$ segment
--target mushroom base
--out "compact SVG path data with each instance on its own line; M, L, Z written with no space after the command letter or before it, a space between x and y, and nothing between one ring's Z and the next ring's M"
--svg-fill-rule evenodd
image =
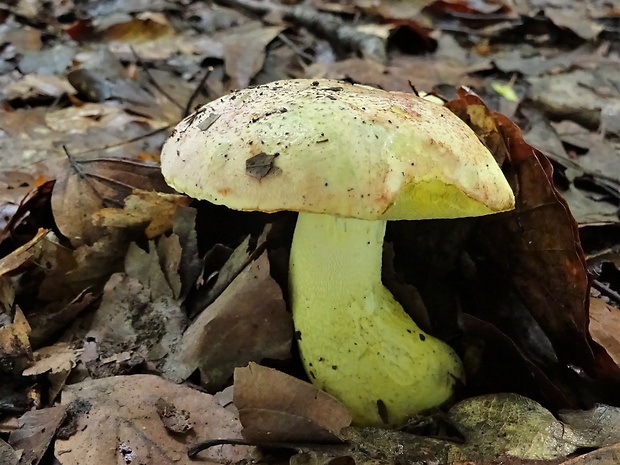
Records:
M417 413L440 405L451 397L457 379L464 379L462 364L454 351L445 343L421 331L381 282L382 251L386 222L342 218L321 214L301 213L297 222L290 257L290 281L293 315L302 361L309 377L315 385L339 399L351 411L356 425L393 427L401 425Z

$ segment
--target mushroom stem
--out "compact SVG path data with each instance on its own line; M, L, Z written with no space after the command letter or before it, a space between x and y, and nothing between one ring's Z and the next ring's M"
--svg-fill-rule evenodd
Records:
M312 382L337 398L352 411L356 425L399 426L416 413L440 405L451 397L456 380L464 377L461 363L454 351L443 342L421 331L381 282L382 251L386 222L343 218L323 214L299 213L290 257L290 284L294 322L303 364Z

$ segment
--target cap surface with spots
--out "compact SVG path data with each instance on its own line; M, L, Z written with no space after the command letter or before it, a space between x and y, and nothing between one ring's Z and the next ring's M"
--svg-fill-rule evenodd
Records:
M255 210L271 212L285 210L320 213L363 219L414 219L476 216L513 209L514 196L500 169L490 153L466 124L444 107L411 94L391 92L333 80L283 80L234 92L206 105L180 123L164 146L161 157L162 172L169 184L188 195L239 210Z

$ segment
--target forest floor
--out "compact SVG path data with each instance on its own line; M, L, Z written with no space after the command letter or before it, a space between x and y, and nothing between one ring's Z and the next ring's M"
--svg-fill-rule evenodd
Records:
M153 0L13 0L0 2L0 369L0 464L43 465L233 463L290 463L473 464L620 464L620 4L611 0L309 0L305 3L247 0L196 1ZM500 163L516 195L516 210L486 218L392 222L388 227L383 280L408 308L422 305L422 328L450 342L464 362L468 380L450 406L415 419L400 431L349 427L350 415L338 402L308 383L297 353L288 302L287 267L295 214L237 212L177 193L166 185L159 168L160 148L176 124L200 106L238 89L290 78L335 79L409 93L432 92L472 128Z

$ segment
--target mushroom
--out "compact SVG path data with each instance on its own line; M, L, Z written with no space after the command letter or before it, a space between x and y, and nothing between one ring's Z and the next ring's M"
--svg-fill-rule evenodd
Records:
M299 211L291 250L289 280L292 311L300 353L307 374L314 384L336 397L350 409L357 425L398 426L415 414L441 404L452 396L455 384L465 376L459 357L446 343L421 331L381 282L383 240L387 221L480 216L514 209L514 195L492 155L464 122L442 106L407 93L391 92L333 80L281 80L232 93L206 105L180 123L165 144L161 156L162 171L169 185L189 195L238 210Z

